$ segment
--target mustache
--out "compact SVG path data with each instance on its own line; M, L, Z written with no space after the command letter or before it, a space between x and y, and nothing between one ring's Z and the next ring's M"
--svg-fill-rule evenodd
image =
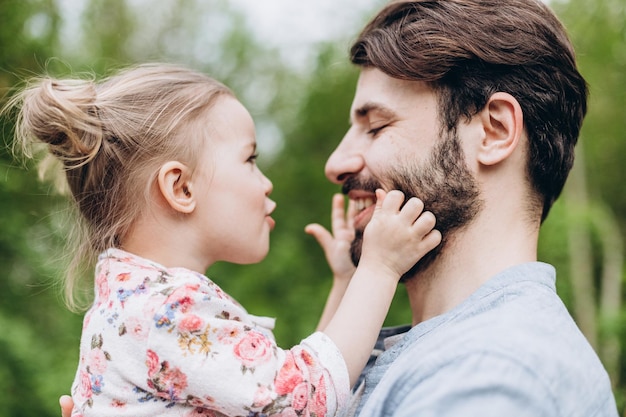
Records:
M351 176L346 179L342 186L342 192L345 196L352 190L359 190L374 193L378 189L383 189L382 183L374 178L360 178L355 176ZM402 191L404 194L404 203L413 197L417 197L423 200L423 198L413 193L410 185L398 180L394 180L391 189L396 189ZM403 178L407 175L400 175ZM391 179L396 176L391 175Z
M382 188L381 184L378 180L370 178L361 178L350 176L345 181L342 185L342 192L345 196L352 190L361 190L374 193L377 189Z

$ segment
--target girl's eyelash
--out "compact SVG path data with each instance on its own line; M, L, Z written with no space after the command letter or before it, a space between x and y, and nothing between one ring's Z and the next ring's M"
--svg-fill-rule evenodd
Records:
M248 158L248 162L255 162L257 159L259 155L258 153L255 153Z

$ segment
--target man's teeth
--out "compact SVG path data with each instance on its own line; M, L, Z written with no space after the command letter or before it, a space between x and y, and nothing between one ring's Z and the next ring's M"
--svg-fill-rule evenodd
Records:
M355 206L357 211L361 211L374 204L374 199L372 198L366 198L364 199L359 199L355 200Z

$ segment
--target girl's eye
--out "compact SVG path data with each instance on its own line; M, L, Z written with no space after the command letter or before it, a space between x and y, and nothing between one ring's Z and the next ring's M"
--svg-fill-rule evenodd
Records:
M247 162L254 164L255 164L258 157L258 153L255 153L248 158Z

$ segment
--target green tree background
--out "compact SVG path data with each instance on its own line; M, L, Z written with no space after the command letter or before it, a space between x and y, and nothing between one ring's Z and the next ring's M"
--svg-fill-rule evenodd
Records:
M72 20L68 19L67 3L54 0L0 0L0 96L7 98L25 77L47 72L57 76L88 71L103 76L111 70L130 63L149 61L179 62L208 73L229 85L252 113L258 130L262 169L274 182L273 197L278 204L270 254L261 264L248 266L217 264L207 274L255 314L278 317L276 336L282 346L292 345L313 331L331 281L321 249L302 229L311 221L329 225L330 196L339 189L324 178L323 165L347 128L347 118L357 74L347 61L347 48L358 27L332 42L314 44L312 62L304 69L288 65L282 52L259 41L242 16L226 1L175 0L151 3L149 17L137 1L84 0ZM626 346L624 296L624 240L626 229L626 175L621 158L626 154L626 3L622 0L570 0L551 3L568 28L576 46L581 70L591 86L590 111L583 129L576 167L561 198L544 226L540 243L540 259L558 266L558 291L610 372L621 414L626 400ZM50 184L38 180L35 167L15 160L10 151L11 122L2 119L2 132L8 146L0 148L0 270L5 271L0 280L0 416L59 416L57 401L60 394L68 393L77 361L82 316L65 310L57 283L62 273L66 224L64 198L52 193ZM400 287L386 323L390 325L406 323L410 318L407 301Z

